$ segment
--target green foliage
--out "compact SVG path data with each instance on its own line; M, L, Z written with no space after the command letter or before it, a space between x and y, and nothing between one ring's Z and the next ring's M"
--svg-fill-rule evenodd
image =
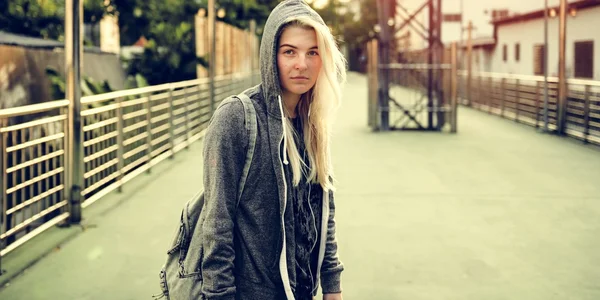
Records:
M128 73L133 74L139 73L147 79L149 84L152 85L168 82L174 82L196 78L196 67L197 61L195 51L195 33L192 24L188 22L181 22L176 25L164 22L161 22L152 28L149 34L150 39L146 46L143 54L129 62Z
M3 13L0 16L0 29L9 32L28 36L61 41L64 41L64 23L66 11L65 0L6 0L0 2L0 9ZM83 17L85 23L96 23L100 21L104 14L110 14L115 12L114 6L108 2L101 0L84 0L83 6L84 12ZM84 41L85 46L92 46L91 41Z
M66 85L64 77L60 75L57 71L51 68L47 68L46 73L51 84L51 91L52 99L64 99L66 94Z
M0 1L0 28L5 31L37 37L62 40L64 35L64 28L63 24L65 7L64 6L64 0L47 0L43 1L27 0L11 0L9 1Z
M107 80L100 82L96 81L89 77L83 76L80 83L81 86L82 96L86 96L112 92L113 90ZM64 77L53 68L47 68L46 73L50 81L51 85L51 93L53 99L64 99L66 96L66 82Z

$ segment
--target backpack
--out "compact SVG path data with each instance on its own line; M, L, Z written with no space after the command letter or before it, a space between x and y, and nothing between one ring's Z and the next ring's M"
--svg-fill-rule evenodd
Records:
M160 284L162 293L153 297L157 299L165 298L169 300L175 300L204 299L201 290L201 273L200 269L202 252L199 248L201 244L200 237L194 235L195 229L202 225L198 222L204 203L204 192L200 191L184 205L177 233L171 247L167 252L167 259L160 272ZM242 93L222 102L219 107L226 103L239 100L243 104L245 115L245 127L248 132L249 140L246 159L241 178L237 201L238 205L247 178L256 141L257 131L256 112L253 104L247 95Z

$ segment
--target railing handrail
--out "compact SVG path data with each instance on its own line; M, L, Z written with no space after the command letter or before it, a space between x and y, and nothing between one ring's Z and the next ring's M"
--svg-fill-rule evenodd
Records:
M204 78L201 78L178 82L161 84L152 86L117 91L95 95L85 96L81 98L81 104L90 104L111 99L130 96L141 95L158 91L169 90L209 83L210 79L208 76ZM253 74L253 72L240 72L242 73L237 73L221 75L215 77L215 81L232 78L239 78Z
M510 79L514 79L530 81L544 81L544 76L536 75L513 74L509 73L485 72L472 72L472 76L476 76L496 78L503 79L501 78ZM567 84L580 85L584 85L595 86L600 87L600 81L598 80L583 79L573 78L567 78ZM558 77L550 76L546 78L548 78L548 82L554 83L558 83ZM465 76L469 75L467 70L459 70L457 75Z
M580 79L570 78L571 79L567 79L567 84L576 85L586 85L600 87L600 81L584 79Z
M121 97L131 96L138 95L142 95L146 93L150 93L158 91L173 89L207 83L209 82L209 78L209 77L196 79L173 83L169 83L157 85L138 88L117 91L95 95L85 96L81 98L81 104L89 104L93 103Z
M65 99L61 100L58 100L36 104L32 104L10 108L0 109L0 119L7 118L29 114L32 114L51 110L65 107L69 105L70 101Z

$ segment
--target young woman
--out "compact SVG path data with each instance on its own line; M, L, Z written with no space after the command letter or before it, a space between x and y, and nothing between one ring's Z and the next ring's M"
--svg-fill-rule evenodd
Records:
M332 116L341 99L341 85L345 80L345 61L336 44L332 35L320 16L301 0L287 0L280 3L271 13L264 28L260 52L261 84L244 92L255 106L258 131L247 179L238 203L237 199L240 179L245 163L249 139L245 124L244 108L241 102L233 101L219 107L212 119L204 141L204 172L205 204L200 220L202 227L202 293L205 299L299 300L314 299L320 282L324 299L333 300L342 299L340 277L343 267L337 255L337 244L335 233L332 169L330 157L330 129Z

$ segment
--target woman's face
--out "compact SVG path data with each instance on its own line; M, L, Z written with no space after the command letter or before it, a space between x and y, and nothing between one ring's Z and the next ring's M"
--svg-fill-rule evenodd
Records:
M302 95L311 89L315 84L322 65L321 58L319 52L315 30L296 26L285 28L279 40L277 56L277 63L279 74L279 79L285 92L297 95Z

